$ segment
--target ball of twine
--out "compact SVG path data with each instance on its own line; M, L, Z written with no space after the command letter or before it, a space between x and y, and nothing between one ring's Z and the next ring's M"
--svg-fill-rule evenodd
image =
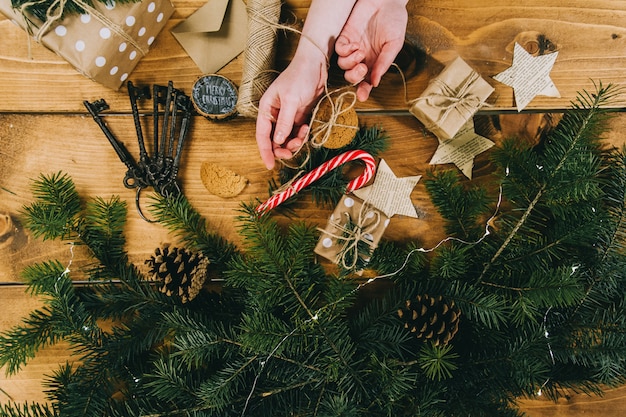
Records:
M239 114L246 117L256 118L258 111L258 102L265 91L274 80L276 73L273 69L275 58L275 46L277 39L277 31L281 10L281 0L247 0L248 18L248 37L244 55L244 61L238 101L236 107Z

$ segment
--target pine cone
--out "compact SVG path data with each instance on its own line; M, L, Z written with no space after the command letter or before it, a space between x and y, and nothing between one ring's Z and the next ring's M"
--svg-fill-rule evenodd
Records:
M461 313L459 309L453 301L445 302L441 296L434 298L428 295L419 295L413 300L407 300L404 308L398 309L398 315L405 323L405 328L409 329L413 333L420 339L431 340L435 346L447 344L454 336L458 331L459 321Z
M144 262L151 267L149 271L152 280L161 284L160 291L170 296L175 295L179 296L183 303L193 300L199 293L207 280L209 260L205 256L200 253L193 253L184 249L180 249L175 247L170 249L169 245L165 245L161 248L157 248L154 255Z

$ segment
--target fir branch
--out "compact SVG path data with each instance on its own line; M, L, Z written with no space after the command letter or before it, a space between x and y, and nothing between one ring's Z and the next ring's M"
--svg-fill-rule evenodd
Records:
M256 293L255 304L265 309L277 306L295 316L298 311L304 311L308 320L315 316L314 307L317 301L314 296L318 284L324 278L324 272L319 265L315 265L312 250L315 244L315 229L302 223L291 224L285 237L277 224L270 216L258 214L252 206L245 206L241 209L245 214L240 217L241 224L240 232L245 239L245 244L254 260L250 263L247 256L236 257L230 266L230 270L226 272L227 282L237 288L248 288Z
M0 408L0 417L58 417L59 415L53 407L46 404L30 403L26 402L20 404L11 402L2 405Z
M35 310L19 324L0 336L0 366L5 366L8 374L16 373L28 360L33 358L38 350L45 346L53 344L62 339L70 337L83 341L91 341L94 336L87 329L92 329L94 324L89 315L77 302L73 286L66 269L58 262L53 262L27 267L24 272L24 276L28 283L32 282L31 291L35 294L44 295L44 307Z
M460 182L459 174L451 170L443 171L429 171L425 180L425 184L433 203L437 208L440 214L447 220L446 227L446 233L458 236L462 239L467 240L473 239L482 232L476 223L486 210L488 205L487 194L483 189L475 187L467 188Z
M97 198L87 203L81 230L80 237L88 246L94 255L101 263L104 267L110 271L116 270L120 264L124 264L128 263L124 248L126 241L123 233L126 222L127 209L126 204L117 197L113 197L108 201L101 198Z
M224 270L229 260L233 257L236 252L235 246L218 235L207 230L206 220L195 210L183 194L175 197L164 197L156 194L151 205L151 211L158 221L166 227L176 236L180 238L189 246L202 252L219 271Z
M32 189L35 200L32 204L23 208L24 225L31 231L36 238L51 239L66 239L76 233L77 223L77 217L81 209L81 202L73 182L70 177L59 172L48 176L43 174L33 182Z
M217 360L224 359L231 356L229 349L239 348L243 344L236 340L236 335L230 333L222 323L217 323L199 314L189 311L177 309L163 314L163 327L174 333L172 358L186 365L188 370L195 369L212 364Z
M150 395L163 402L178 407L192 407L197 405L198 399L196 395L197 386L194 380L194 373L189 372L181 367L181 364L176 362L171 358L166 357L156 361L155 365L154 373L145 376L149 380L145 384L145 388L149 391Z
M552 187L556 187L563 182L558 180L562 177L562 171L571 158L581 154L580 149L598 138L593 134L598 132L598 123L606 113L601 107L615 96L614 88L610 85L605 88L600 83L595 94L584 92L579 95L576 101L572 103L573 110L568 111L553 134L555 138L562 139L562 143L556 140L550 140L546 147L544 163L545 167L546 177L532 197L526 209L520 217L518 221L488 262L484 266L478 280L481 281L506 249L533 212L541 200L545 198L545 194L550 192ZM544 171L544 164L537 167L540 171ZM555 179L557 184L552 183Z
M243 403L249 382L258 371L255 365L259 358L256 354L251 356L239 358L232 360L220 369L199 387L196 394L204 406L214 408L219 412L223 412L226 408L238 403Z
M453 361L459 357L459 355L452 352L453 346L451 345L436 346L429 343L423 345L419 355L418 361L419 365L429 379L441 381L443 379L452 378L452 373L458 368Z

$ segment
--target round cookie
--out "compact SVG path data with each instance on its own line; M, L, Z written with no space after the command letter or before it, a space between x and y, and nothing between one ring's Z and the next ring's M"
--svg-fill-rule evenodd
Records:
M319 104L318 108L311 123L312 141L314 145L320 145L326 148L333 149L338 149L350 144L358 132L359 128L358 116L350 99L344 99L335 121L329 127L333 113L333 104L327 96L324 96ZM326 142L320 143L326 135L327 137ZM333 97L333 100L338 100L338 97ZM326 132L330 129L329 133Z
M201 171L200 175L203 184L208 191L213 194L224 198L233 197L241 193L249 181L247 179L231 170L214 163L203 162L201 166Z

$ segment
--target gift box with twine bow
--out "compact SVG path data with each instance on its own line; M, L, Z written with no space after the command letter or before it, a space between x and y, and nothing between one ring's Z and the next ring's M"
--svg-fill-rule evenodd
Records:
M358 271L365 267L389 223L389 218L382 212L352 195L344 195L339 202L330 217L326 228L323 230L314 252L347 270Z
M495 89L483 79L464 61L459 57L452 62L435 78L429 84L420 97L412 101L410 111L426 128L442 140L452 139L469 119L484 105L486 100Z
M36 42L40 43L63 58L82 74L105 86L116 90L120 88L141 59L148 51L158 33L162 30L174 10L170 0L146 0L139 2L122 2L111 0L105 3L95 2L91 5L82 0L36 0L19 4L14 0L15 8L11 0L0 0L0 11L29 34ZM32 12L45 7L45 14Z

